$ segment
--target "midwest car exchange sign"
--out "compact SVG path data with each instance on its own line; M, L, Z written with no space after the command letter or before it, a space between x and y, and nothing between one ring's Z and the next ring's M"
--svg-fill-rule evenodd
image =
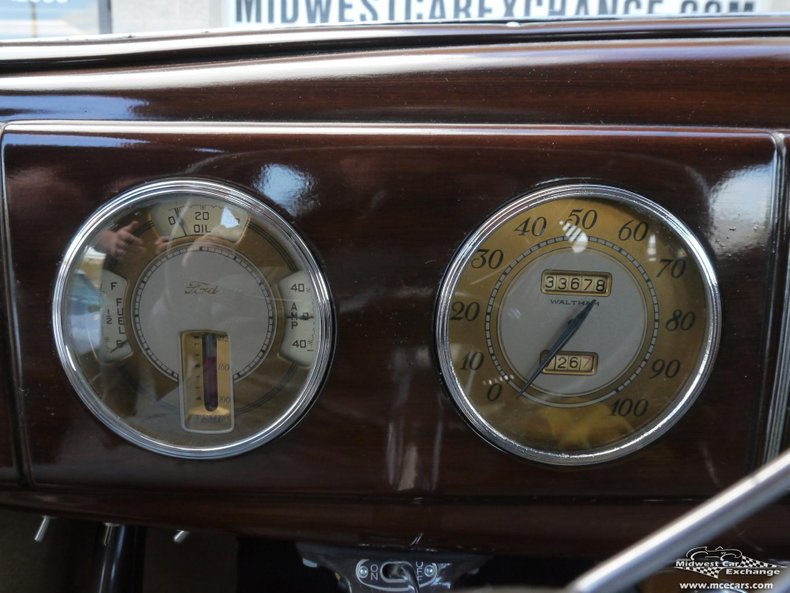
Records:
M451 21L468 20L485 21L626 16L721 14L760 12L770 11L770 0L226 0L226 18L235 25L290 26L304 26L330 24Z

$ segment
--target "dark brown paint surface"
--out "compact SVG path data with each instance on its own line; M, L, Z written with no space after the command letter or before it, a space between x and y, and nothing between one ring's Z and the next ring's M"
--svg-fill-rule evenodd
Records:
M219 135L101 130L84 133L26 131L10 127L5 136L5 164L22 358L24 405L31 445L31 472L36 484L165 488L241 493L382 495L399 498L563 495L652 497L709 495L744 474L754 444L749 421L717 431L730 417L752 418L759 403L769 287L774 145L770 137L750 134L593 130L507 130L457 134L447 129L367 132L363 129L337 129L335 133L235 129ZM694 230L713 257L721 283L726 325L717 364L706 391L685 419L656 445L620 461L592 468L558 469L523 461L490 447L470 430L445 394L435 363L432 318L438 286L456 248L489 213L517 196L544 185L579 181L614 185L645 195L672 211ZM59 260L81 223L103 202L127 187L169 175L222 179L254 192L285 215L310 242L327 276L337 312L337 343L332 368L317 403L297 427L277 441L234 459L210 462L172 460L138 449L106 430L76 398L56 360L47 313ZM748 190L750 206L744 210L741 201Z
M324 53L263 57L248 55L246 60L217 60L206 63L122 65L109 69L85 68L7 75L0 79L0 119L5 120L36 119L91 119L220 121L415 122L645 125L687 125L785 127L790 121L787 76L790 65L790 38L767 37L744 39L692 39L518 43L360 52L338 50Z
M761 453L775 364L785 238L777 234L776 157L770 131L790 125L790 38L766 23L739 37L733 28L718 36L689 32L688 24L635 27L620 41L616 26L602 26L604 40L578 24L537 37L452 38L441 49L412 43L362 51L297 43L287 52L236 49L233 58L192 52L179 64L178 54L66 60L26 73L17 59L0 80L0 120L115 120L129 125L90 130L10 128L3 139L22 372L20 384L25 470L34 484L28 491L0 492L0 503L93 517L351 543L437 545L533 552L537 541L551 554L613 551L680 512L681 507L647 502L707 497L745 474ZM439 282L456 249L486 216L511 199L549 183L599 182L635 191L665 206L693 229L714 261L721 284L724 310L723 340L711 381L692 410L658 443L617 462L589 468L559 469L524 461L490 447L467 426L443 389L433 350L433 313ZM176 176L203 177L236 184L275 207L308 239L328 278L337 314L337 345L327 381L313 408L290 433L257 450L229 460L202 462L163 458L128 444L103 426L78 400L56 360L49 311L57 266L71 237L91 212L118 192L148 180ZM279 126L158 130L148 122L276 122ZM768 546L782 541L781 507L755 532ZM0 480L12 479L10 449L4 449L5 415L0 413ZM406 123L402 126L357 126L357 122ZM470 127L428 126L441 121ZM293 122L313 122L301 130Z

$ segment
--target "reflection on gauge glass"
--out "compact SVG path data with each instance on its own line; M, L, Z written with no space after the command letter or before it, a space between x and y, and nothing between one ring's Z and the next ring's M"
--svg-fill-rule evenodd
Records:
M275 438L293 425L312 403L326 371L330 356L332 322L328 288L311 253L290 225L271 209L239 190L207 180L181 179L148 184L122 194L105 205L88 220L71 243L58 275L53 310L55 338L61 360L78 395L105 424L128 440L153 451L180 457L220 457L240 453Z
M590 185L573 185L544 190L518 199L493 215L468 239L453 262L441 288L437 318L437 345L441 368L452 396L471 424L494 445L526 458L551 464L572 465L589 464L620 457L642 447L664 433L694 401L706 379L718 348L720 311L719 294L712 265L694 235L672 214L643 197L615 188Z

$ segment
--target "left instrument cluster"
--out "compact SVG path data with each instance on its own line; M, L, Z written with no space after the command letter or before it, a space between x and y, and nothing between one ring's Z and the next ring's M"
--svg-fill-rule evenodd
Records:
M171 179L142 185L120 194L95 212L76 234L59 269L53 301L53 329L59 357L76 392L92 412L113 431L137 445L172 457L215 458L238 454L269 441L291 428L311 405L328 369L333 341L332 307L328 285L307 245L279 214L252 196L229 185L201 179Z

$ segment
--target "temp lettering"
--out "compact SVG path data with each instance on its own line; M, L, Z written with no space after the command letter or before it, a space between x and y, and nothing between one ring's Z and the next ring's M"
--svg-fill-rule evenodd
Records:
M225 418L221 416L196 415L192 417L197 418L200 423L209 424L220 424L224 422Z

